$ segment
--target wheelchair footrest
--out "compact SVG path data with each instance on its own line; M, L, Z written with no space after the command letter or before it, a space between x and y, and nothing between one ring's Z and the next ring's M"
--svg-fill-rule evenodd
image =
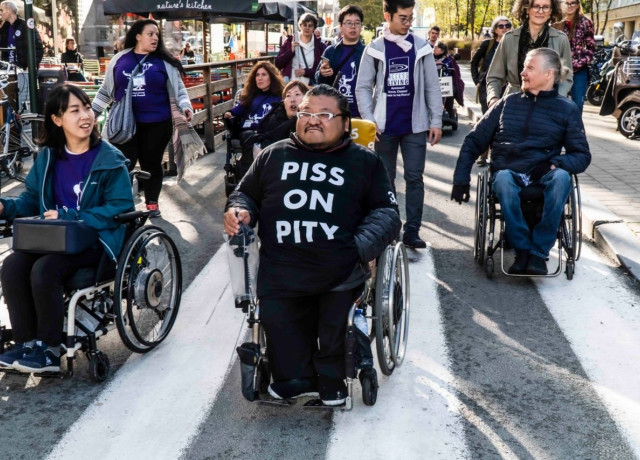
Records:
M326 410L341 409L346 407L346 403L334 406L324 405L321 399L313 399L304 404L304 408L315 409L322 409Z
M258 403L266 405L283 406L287 407L292 406L296 404L296 399L278 399L272 398L268 396L261 396L261 399L256 400Z
M22 372L12 368L0 368L0 373L12 374L17 375L31 376L45 378L57 378L64 379L68 377L66 372L61 371L59 372L52 372L30 373Z

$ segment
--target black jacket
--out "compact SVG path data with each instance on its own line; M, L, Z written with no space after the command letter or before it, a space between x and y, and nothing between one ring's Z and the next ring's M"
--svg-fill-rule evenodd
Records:
M27 34L28 28L25 21L18 17L14 22L14 41L16 56L16 64L21 68L28 69L28 50L27 52L28 43ZM39 33L36 29L34 32L35 42L36 67L38 67L42 59L44 50L41 38ZM9 22L5 22L0 29L0 47L8 47L8 37L10 25ZM5 50L2 54L2 59L6 61L9 57L9 52Z
M81 54L76 50L68 50L61 54L60 62L64 64L66 63L73 64L81 64L83 63L83 59Z
M397 237L401 226L396 203L387 172L380 158L367 149L354 143L348 138L341 144L328 150L316 150L304 145L294 133L290 139L277 142L262 151L227 202L227 208L236 207L247 209L252 217L251 225L259 224L259 235L261 240L260 259L257 288L259 297L292 297L310 295L334 290L347 281L355 268L377 257L391 241Z
M489 67L499 43L493 39L487 39L482 42L472 57L470 63L470 68L473 81L476 85L481 82L484 83ZM493 46L489 49L489 47L493 42Z
M542 91L536 96L530 93L519 92L508 95L493 106L466 137L461 148L454 175L454 184L464 185L470 183L470 174L474 161L491 146L491 166L494 171L508 169L520 173L528 173L534 166L545 163L550 163L572 174L577 174L586 170L591 160L591 155L579 109L571 100L558 94L557 89L550 91ZM561 154L564 146L565 153Z
M258 143L264 148L280 140L287 139L295 129L296 123L296 118L288 118L286 111L282 102L274 105L272 109L259 123L256 133L248 139L248 143L252 145Z

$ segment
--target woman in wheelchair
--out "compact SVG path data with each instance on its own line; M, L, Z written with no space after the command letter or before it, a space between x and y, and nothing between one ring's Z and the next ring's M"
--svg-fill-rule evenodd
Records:
M469 202L470 172L476 158L490 146L492 153L493 190L500 204L505 224L508 241L516 251L515 261L509 269L509 274L547 275L546 259L554 243L564 207L571 189L571 175L583 172L590 165L591 157L580 112L573 101L558 94L558 85L569 71L562 64L557 52L546 47L528 51L521 77L523 91L506 96L491 108L464 140L454 173L454 182L451 198L459 203ZM529 184L541 184L544 188L544 205L540 221L530 231L521 208L520 191Z
M266 61L257 63L248 74L244 88L236 105L229 111L225 112L223 116L225 120L230 120L227 124L231 132L231 137L239 139L244 144L246 139L254 134L260 122L272 109L276 103L281 102L284 83L280 73L272 63ZM247 158L243 153L242 162L244 166L243 170L246 171L253 161L252 152Z
M0 198L0 214L7 219L23 216L39 215L45 219L57 219L82 221L97 231L99 239L93 246L75 255L14 252L5 259L0 273L3 293L8 309L16 346L0 355L0 367L9 367L24 372L58 372L60 368L60 349L64 316L64 282L80 268L97 266L104 252L114 263L121 250L125 234L125 226L113 220L115 215L135 209L124 155L117 149L101 139L97 131L90 100L82 90L75 86L65 84L53 89L46 102L45 119L45 132L40 142L44 145L25 181L26 190L17 198Z

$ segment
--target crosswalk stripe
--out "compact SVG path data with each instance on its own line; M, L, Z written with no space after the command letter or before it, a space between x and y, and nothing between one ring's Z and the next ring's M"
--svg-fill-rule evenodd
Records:
M222 385L233 361L239 335L244 332L243 313L234 308L229 282L226 255L224 245L214 256L185 292L176 324L165 342L146 355L133 354L97 399L68 430L50 455L49 459L76 458L109 459L176 459L195 434Z
M583 246L581 259L576 263L576 275L570 282L564 276L551 280L545 279L535 282L546 305L579 359L590 381L637 456L640 457L640 361L637 354L640 349L640 312L637 296L621 283L619 271L606 264L602 258L587 246Z
M411 296L410 329L407 354L403 365L386 378L378 371L380 387L376 404L369 408L362 403L359 383L354 389L354 409L350 412L336 412L327 455L329 460L363 458L384 458L388 459L413 458L437 459L442 458L467 458L461 419L461 405L452 387L453 377L450 372L434 276L434 266L430 251L419 251L419 259L410 264Z

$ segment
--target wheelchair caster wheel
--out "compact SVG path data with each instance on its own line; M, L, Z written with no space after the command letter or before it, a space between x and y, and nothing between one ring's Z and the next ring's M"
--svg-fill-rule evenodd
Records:
M106 354L99 352L92 355L90 359L89 367L91 379L96 382L100 383L105 381L109 377L110 371L110 363L108 358Z
M492 257L490 257L485 260L485 271L487 278L491 279L493 277L494 271L494 261Z
M566 276L568 280L572 280L575 270L575 265L573 261L569 262L567 262L566 269Z
M360 371L359 378L361 384L362 390L362 396L364 404L368 406L372 406L376 403L377 399L378 384L376 371L372 368L373 369L365 369Z

